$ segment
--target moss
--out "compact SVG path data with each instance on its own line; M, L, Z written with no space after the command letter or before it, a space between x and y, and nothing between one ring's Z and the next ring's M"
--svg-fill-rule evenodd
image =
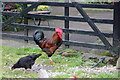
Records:
M98 55L107 56L112 57L112 54L108 51L107 51L103 53L95 53Z

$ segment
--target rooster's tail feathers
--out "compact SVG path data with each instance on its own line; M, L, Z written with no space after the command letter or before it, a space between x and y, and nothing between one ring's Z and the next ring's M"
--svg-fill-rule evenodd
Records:
M36 30L33 36L35 42L38 46L40 43L40 39L41 41L44 37L44 33L42 31Z

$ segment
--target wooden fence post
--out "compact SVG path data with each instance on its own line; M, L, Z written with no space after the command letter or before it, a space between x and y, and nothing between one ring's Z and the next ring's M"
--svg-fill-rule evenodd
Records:
M113 31L113 47L115 51L116 56L118 56L119 58L120 54L120 2L115 2L114 5L114 18Z
M28 33L29 29L24 29L24 35L27 36L28 36ZM28 24L28 20L27 17L24 17L24 24ZM23 5L24 9L27 8L27 4L25 4ZM29 42L27 41L29 40L25 39L24 38L25 42Z
M2 22L2 2L0 2L0 22ZM2 26L0 23L0 28Z
M65 7L64 10L64 14L65 16L69 16L69 7ZM66 19L64 25L65 23L65 28L68 29L69 29L69 20ZM69 33L65 32L65 40L68 41L69 41ZM65 45L66 48L69 48L69 45ZM69 0L65 0L65 2L69 3Z

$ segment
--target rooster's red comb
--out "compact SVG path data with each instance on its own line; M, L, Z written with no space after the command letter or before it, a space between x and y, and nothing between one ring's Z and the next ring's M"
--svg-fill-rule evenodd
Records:
M63 32L64 31L60 28L56 28L55 31L58 32L62 34Z

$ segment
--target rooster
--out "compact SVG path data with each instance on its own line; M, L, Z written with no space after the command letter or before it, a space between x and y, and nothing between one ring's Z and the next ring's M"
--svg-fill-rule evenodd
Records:
M34 65L36 59L40 56L42 55L40 54L36 54L38 55L30 55L20 58L17 63L13 65L11 69L14 70L16 68L22 68L29 69L27 68L31 69L32 65Z
M50 39L48 39L44 38L44 33L41 31L37 31L39 30L35 31L35 32L33 36L35 42L42 50L44 52L47 54L50 60L50 63L53 64L54 64L54 63L51 58L51 57L57 49L61 46L62 42L62 34L63 32L61 28L56 28L55 31L56 31Z

